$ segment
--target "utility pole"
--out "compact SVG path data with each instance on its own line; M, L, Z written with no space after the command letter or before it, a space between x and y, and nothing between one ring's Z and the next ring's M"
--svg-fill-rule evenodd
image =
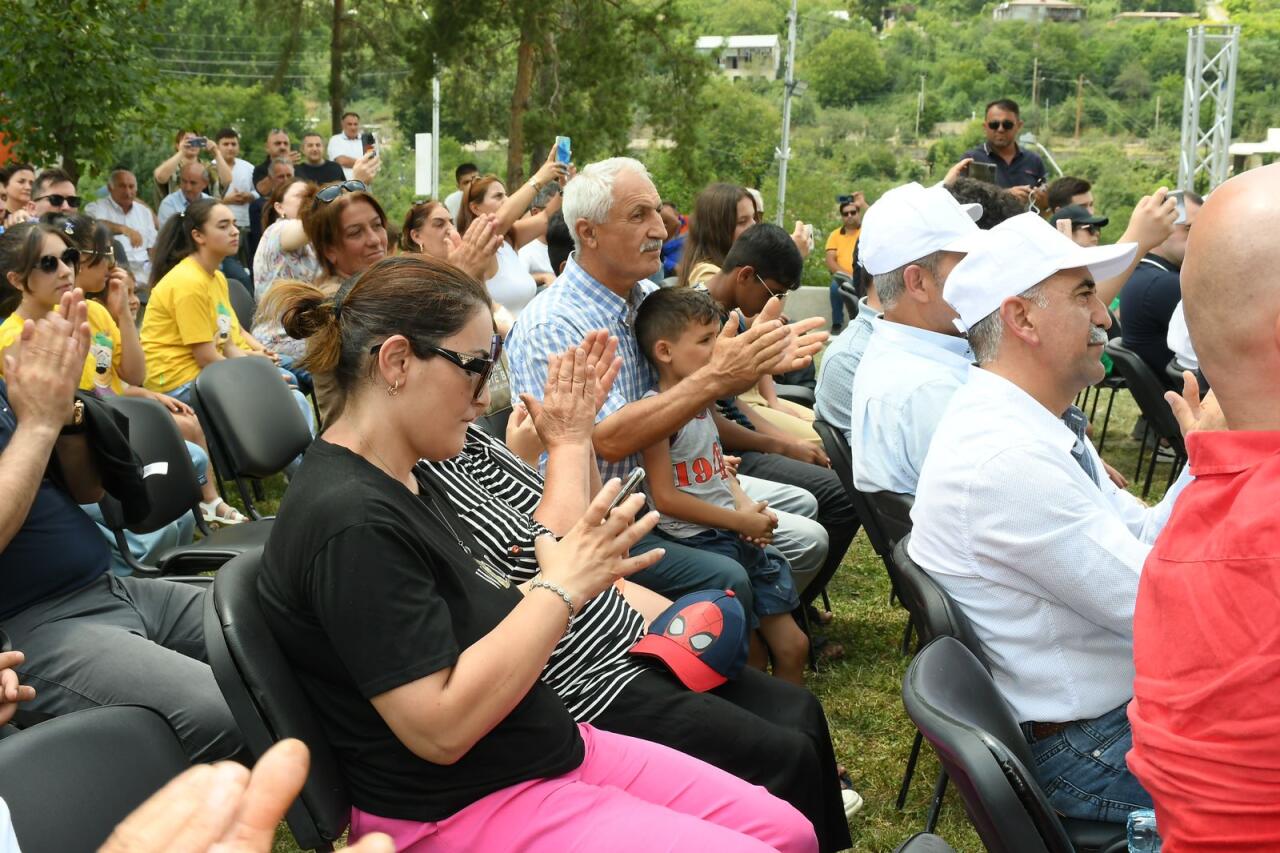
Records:
M1156 95L1155 108L1154 131L1158 133L1160 126L1160 118L1161 100L1160 95Z
M1080 74L1077 82L1076 105L1076 117L1074 135L1074 140L1079 141L1081 133L1081 129L1083 110L1083 93L1084 75Z
M1038 104L1038 55L1033 60L1032 92L1031 97L1032 106Z
M789 142L791 100L795 86L794 75L794 58L796 39L797 13L797 0L792 0L788 18L788 43L785 74L781 145L777 152L779 163L778 196L775 220L777 225L782 226L784 221L784 211L786 191L787 167L790 153Z
M920 129L921 117L924 106L925 92L925 75L920 76L921 86L918 98L917 111L915 127L915 136L918 141L920 134Z
M432 95L433 99L432 114L432 148L431 157L433 165L431 181L432 185L431 198L440 199L439 192L440 166L439 159L440 119L440 84L438 74L432 78Z

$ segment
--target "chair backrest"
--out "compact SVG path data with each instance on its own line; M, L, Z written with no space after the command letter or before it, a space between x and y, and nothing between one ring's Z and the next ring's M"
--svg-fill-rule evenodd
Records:
M308 747L311 755L310 772L299 798L285 815L297 842L304 849L327 849L344 832L349 821L350 802L339 766L314 709L265 620L258 598L257 586L263 550L257 548L233 559L220 569L205 602L204 631L210 667L251 752L257 757L281 738L300 738Z
M866 494L866 498L890 549L910 533L912 527L911 510L914 503L914 495L880 491Z
M176 734L162 716L151 709L128 705L97 707L60 716L0 739L0 795L8 805L20 848L27 853L53 853L97 849L128 814L190 765Z
M836 472L875 551L886 563L891 557L891 546L879 523L877 515L871 506L865 494L856 489L853 482L852 471L851 450L845 437L836 427L818 418L814 423L814 427L822 441L833 470Z
M981 662L958 639L943 636L930 643L913 658L904 677L903 698L908 715L937 752L941 764L964 800L966 811L987 850L993 853L1073 853L1074 847L1028 768L1034 766L1031 753L1011 710Z
M488 413L477 419L476 423L491 436L505 442L507 428L512 412L512 407L508 406Z
M240 326L246 331L252 328L256 307L253 295L238 278L227 276L227 281L230 300Z
M195 391L206 434L221 447L221 460L232 469L221 473L233 477L267 478L281 471L309 445L312 437L307 423L276 366L266 359L258 357L242 357L216 362L204 368L196 380Z
M129 444L143 465L143 478L151 508L150 513L140 522L127 528L135 533L148 533L164 527L194 508L201 498L200 487L185 443L171 414L157 401L147 398L119 396L110 399L107 403L127 417L129 424ZM100 504L105 525L113 531L125 529L118 502L108 498Z
M1167 440L1181 456L1185 456L1185 447L1181 430L1168 404L1164 399L1165 385L1137 353L1127 347L1118 338L1108 341L1105 349L1124 378L1127 386L1139 408L1156 435Z
M921 644L926 645L938 637L947 636L957 639L989 670L985 652L974 631L971 623L958 605L940 584L910 558L908 552L909 534L894 547L893 559L897 568L898 593L903 605L910 614Z

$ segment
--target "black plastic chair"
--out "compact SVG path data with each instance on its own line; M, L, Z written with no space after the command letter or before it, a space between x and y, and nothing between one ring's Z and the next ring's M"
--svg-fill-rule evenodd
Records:
M929 833L919 833L904 841L893 853L956 853L953 847L940 837Z
M285 815L298 846L310 850L329 850L346 829L350 815L350 802L339 766L314 709L264 618L256 589L263 553L258 549L235 558L219 572L205 602L204 630L209 662L217 682L255 760L280 739L293 737L301 740L310 748L310 770L300 796Z
M176 734L160 714L145 707L122 705L98 707L61 716L0 740L0 795L8 805L18 841L24 853L59 853L97 849L128 814L190 765Z
M805 386L781 383L775 383L775 390L778 397L810 409L814 407L816 399L814 390Z
M476 423L490 435L505 443L507 428L513 409L509 406L498 410L490 412L477 419Z
M914 495L880 491L878 492L864 493L891 550L910 533L912 524L910 513L914 503Z
M943 587L910 557L908 550L910 533L894 547L893 558L897 567L901 601L909 614L921 647L943 635L959 639L989 671L989 666L985 653L967 617ZM897 801L898 810L903 808L917 761L923 737L917 730ZM925 830L930 833L936 825L947 783L945 770L938 775Z
M1138 467L1135 473L1135 480L1140 476L1149 435L1154 434L1150 459L1142 493L1144 499L1149 494L1156 465L1162 458L1172 459L1167 485L1171 485L1187 459L1185 444L1179 425L1164 397L1166 387L1137 353L1126 347L1118 338L1107 342L1106 350L1124 379L1147 424L1138 455ZM1172 453L1161 453L1161 440L1166 441Z
M216 471L225 479L234 480L248 513L257 520L263 517L256 507L249 482L264 480L282 471L309 446L312 438L307 421L297 406L288 385L283 381L277 367L265 358L243 357L216 362L204 368L196 379L193 402L206 434Z
M227 280L229 294L232 308L242 329L247 330L253 328L256 309L254 296L244 285L241 281L228 275Z
M151 508L148 517L127 528L136 533L149 533L164 527L190 511L204 537L194 543L174 547L160 555L154 566L143 565L133 556L124 537L125 525L118 502L108 496L100 502L104 524L114 532L118 551L137 575L179 574L214 570L243 551L264 545L270 531L271 521L258 521L226 526L211 531L202 519L199 511L200 489L184 441L170 413L155 400L133 397L115 397L108 402L128 418L130 446L143 464L144 479Z
M908 715L937 752L940 762L962 796L968 816L988 851L995 853L1118 853L1127 849L1124 825L1058 818L1029 768L1034 766L1031 751L1012 712L984 666L962 642L952 637L940 637L923 648L909 665L903 684L903 699Z

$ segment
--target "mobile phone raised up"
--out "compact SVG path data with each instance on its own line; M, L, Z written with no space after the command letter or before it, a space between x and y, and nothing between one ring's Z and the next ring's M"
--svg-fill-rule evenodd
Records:
M366 155L372 152L377 153L377 147L375 138L373 133L367 131L361 134L362 150Z
M621 489L611 502L605 513L606 520L611 512L631 495L635 492L645 478L645 471L642 467L637 467L632 470L623 484Z
M555 156L556 162L563 164L567 166L571 161L572 154L570 137L564 136L557 136L555 142Z
M968 167L968 173L969 177L988 183L996 184L996 168L994 164L972 162Z

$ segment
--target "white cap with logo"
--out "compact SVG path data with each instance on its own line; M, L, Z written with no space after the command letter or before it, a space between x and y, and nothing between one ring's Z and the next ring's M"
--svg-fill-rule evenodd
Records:
M902 267L938 251L965 252L974 235L980 232L974 222L982 216L982 206L977 204L960 205L941 184L927 188L913 182L892 189L883 194L866 212L859 238L858 254L862 266L870 275L880 275Z
M1136 254L1137 244L1132 242L1104 246L1082 247L1034 213L1027 212L1007 219L990 230L982 232L977 245L971 248L965 258L953 268L944 285L943 297L960 315L953 323L964 334L980 321L999 309L1005 299L1022 293L1060 271L1085 267L1095 281L1105 280L1124 272Z

